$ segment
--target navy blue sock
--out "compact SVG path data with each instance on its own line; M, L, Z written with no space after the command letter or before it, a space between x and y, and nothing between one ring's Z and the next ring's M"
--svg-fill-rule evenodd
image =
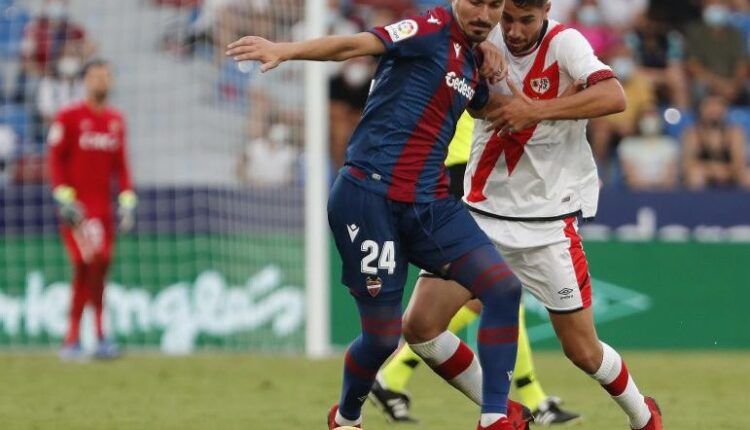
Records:
M402 331L401 319L402 309L400 301L395 303L386 304L376 303L366 299L357 299L357 305L360 313L362 332L348 348L345 361L343 384L339 407L340 414L346 419L355 420L360 417L362 406L370 391L377 372L382 365L398 346Z
M517 351L518 327L518 316L521 294L521 283L504 262L495 248L491 244L470 252L452 263L449 269L449 277L470 290L484 305L481 317L478 338L478 353L483 372L483 396L482 413L498 413L507 414L507 403Z

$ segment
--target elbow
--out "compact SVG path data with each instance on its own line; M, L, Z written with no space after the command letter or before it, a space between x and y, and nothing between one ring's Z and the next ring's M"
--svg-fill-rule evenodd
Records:
M611 114L621 113L627 109L627 102L625 97L624 94L623 94L618 97L615 97L612 99Z

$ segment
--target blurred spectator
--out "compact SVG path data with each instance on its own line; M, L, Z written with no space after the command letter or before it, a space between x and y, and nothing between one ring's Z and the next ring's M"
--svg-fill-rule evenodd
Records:
M750 0L731 0L731 7L732 13L730 23L742 33L745 46L747 52L750 53Z
M85 29L69 19L68 14L68 0L45 0L42 9L41 14L28 23L24 31L24 39L22 43L23 72L18 90L19 94L17 98L24 99L33 94L40 78L50 74L64 52L79 58L80 62L84 62L94 51L94 45L87 39Z
M54 73L48 76L43 77L39 85L37 96L37 109L41 116L43 121L43 126L46 130L53 119L58 110L69 103L82 99L85 93L85 89L80 74L82 64L78 56L69 54L63 54L56 64Z
M238 175L241 182L256 187L278 187L289 185L294 178L294 171L298 157L298 153L290 144L290 128L286 125L278 123L270 127L268 136L255 139L248 144L241 156L238 167Z
M614 73L623 86L627 101L627 109L623 112L605 117L591 120L589 127L590 140L596 160L606 176L613 152L622 138L635 134L638 123L638 119L642 113L655 105L653 86L648 78L638 67L627 46L623 44L615 50L615 54L609 61Z
M10 182L13 175L11 171L12 163L15 157L18 141L18 137L13 129L6 125L0 124L0 186L3 186Z
M701 6L704 0L651 0L647 14L651 19L662 22L668 22L675 28L682 30L685 24L701 18Z
M13 94L15 94L14 87L17 83L18 75L20 71L20 63L19 59L21 46L21 42L23 38L23 30L29 19L29 14L21 5L12 0L0 0L0 103L4 102Z
M282 122L292 127L294 136L300 135L304 122L305 94L304 62L288 62L267 73L260 73L258 64L254 64L258 68L255 73L251 73L252 77L249 84L249 102L248 129L250 137L254 139L267 134L269 125L275 122Z
M551 2L551 7L549 15L549 18L558 22L567 23L573 15L574 10L578 5L579 0L555 0Z
M619 30L628 30L633 27L636 23L642 19L649 5L649 0L600 0L599 5L603 19L606 24Z
M605 23L598 0L580 0L580 7L574 10L574 14L570 19L570 26L581 32L590 43L596 55L602 58L608 57L614 47L618 44L620 37L619 33L610 26Z
M676 31L671 29L664 23L644 18L627 37L628 43L643 72L648 76L654 86L661 104L668 103L682 109L689 109L688 84L684 69L684 53L682 36Z
M748 75L745 46L740 32L730 24L731 13L726 0L705 0L703 11L703 21L689 26L686 32L687 62L689 72L693 80L692 87L693 96L694 100L701 100L707 93L717 93L732 103L747 104L748 100L745 87L745 80Z
M335 170L344 165L345 154L349 139L361 116L369 93L371 79L374 72L374 62L371 58L361 57L345 62L342 71L331 79L329 85L330 90L331 160Z
M750 187L750 180L746 163L746 138L742 129L736 125L732 125L727 122L727 103L721 96L711 95L702 100L700 105L698 122L686 131L683 137L683 162L686 185L691 189L697 190L712 187L728 187L739 186Z
M663 124L658 110L654 108L643 112L639 119L638 126L638 134L625 138L618 147L618 153L624 179L627 186L632 190L674 190L678 183L679 145L677 141L663 133Z

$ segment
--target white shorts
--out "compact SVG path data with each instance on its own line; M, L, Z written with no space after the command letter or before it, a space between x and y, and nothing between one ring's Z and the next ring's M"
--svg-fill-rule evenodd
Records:
M578 222L576 217L569 217L562 220L537 222L508 221L485 216L471 212L480 227L487 235L499 251L510 268L527 288L550 312L561 313L573 312L590 307L592 302L592 295L590 277L587 260L578 231Z

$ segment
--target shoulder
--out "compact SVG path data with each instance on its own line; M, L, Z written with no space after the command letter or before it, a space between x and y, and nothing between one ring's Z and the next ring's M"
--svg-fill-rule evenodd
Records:
M107 107L105 113L106 111L106 116L110 119L118 120L120 121L124 121L124 117L122 113L116 108L112 107Z
M560 32L550 42L552 47L558 50L558 52L569 52L571 51L576 52L592 50L591 44L579 30L568 27L559 28L556 26L550 28L549 33L556 30Z
M81 116L84 107L82 102L74 102L63 107L58 111L57 115L58 121L71 121Z

